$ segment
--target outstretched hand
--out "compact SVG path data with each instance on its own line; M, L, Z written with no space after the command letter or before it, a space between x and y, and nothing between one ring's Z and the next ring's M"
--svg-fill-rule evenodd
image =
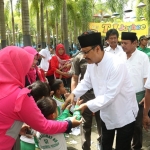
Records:
M78 106L82 104L83 100L84 99L80 100L80 98L78 98L76 104L77 106L78 104Z
M69 104L65 109L71 110L70 109L72 105L73 104Z
M31 129L30 128L28 125L24 124L21 128L20 133L18 134L22 135L26 135L27 130Z
M70 94L71 93L66 92L64 95L65 99L67 99Z
M84 103L80 105L79 106L79 107L75 109L81 111L81 115L87 107L87 105L88 104Z
M68 104L71 104L69 103L73 104L74 98L74 94L72 92L67 98L65 101L65 102L62 107L62 110L64 110Z
M71 123L72 121L72 126L73 128L79 126L81 124L82 120L83 119L79 120L76 120L76 116L72 116L74 117L70 117Z

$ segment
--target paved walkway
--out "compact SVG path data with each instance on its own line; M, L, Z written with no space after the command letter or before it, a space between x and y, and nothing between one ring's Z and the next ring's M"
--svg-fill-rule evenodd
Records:
M76 136L71 134L70 133L68 138L66 138L68 149L69 150L82 150L81 145L81 140L80 135ZM93 117L92 133L91 138L92 142L91 143L91 150L97 150L97 130L95 120ZM142 150L150 150L150 132L146 132L143 128L143 145ZM115 147L114 145L113 147ZM115 146L115 143L114 144Z

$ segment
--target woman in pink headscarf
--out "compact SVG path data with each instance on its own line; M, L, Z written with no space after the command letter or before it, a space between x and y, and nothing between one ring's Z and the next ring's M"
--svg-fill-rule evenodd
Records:
M25 86L27 86L31 84L37 80L39 80L43 82L46 82L46 80L44 72L42 69L37 67L37 63L39 58L39 54L38 53L34 48L30 46L27 46L23 48L23 49L34 56L34 61L32 65L32 66L27 74L25 80L26 78Z
M48 134L53 134L65 132L68 132L72 126L76 126L80 124L80 121L75 120L75 118L72 119L72 122L68 121L60 122L56 121L46 120L44 116L42 115L40 110L38 108L33 98L30 94L30 90L26 88L24 88L25 86L25 76L28 72L32 65L33 64L34 56L30 54L18 47L14 46L10 46L5 48L0 51L0 92L1 90L0 97L0 150L11 150L19 133L20 130L23 123L24 122L30 126L32 128L40 132Z

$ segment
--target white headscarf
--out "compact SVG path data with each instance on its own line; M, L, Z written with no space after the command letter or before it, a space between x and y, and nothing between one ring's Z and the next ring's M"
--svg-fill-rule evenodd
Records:
M44 49L43 49L38 53L42 56L46 58L42 58L41 62L39 67L43 69L44 71L48 71L49 65L49 61L52 57L49 50L48 46Z

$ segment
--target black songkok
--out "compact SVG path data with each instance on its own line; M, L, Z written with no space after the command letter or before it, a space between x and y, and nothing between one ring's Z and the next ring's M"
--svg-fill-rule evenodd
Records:
M102 44L101 41L101 33L99 32L90 33L90 35L88 32L84 32L81 36L78 36L78 40L80 44L81 48L88 47L89 46L93 46Z
M137 40L136 33L132 32L122 32L121 35L121 40L134 40L132 41Z

